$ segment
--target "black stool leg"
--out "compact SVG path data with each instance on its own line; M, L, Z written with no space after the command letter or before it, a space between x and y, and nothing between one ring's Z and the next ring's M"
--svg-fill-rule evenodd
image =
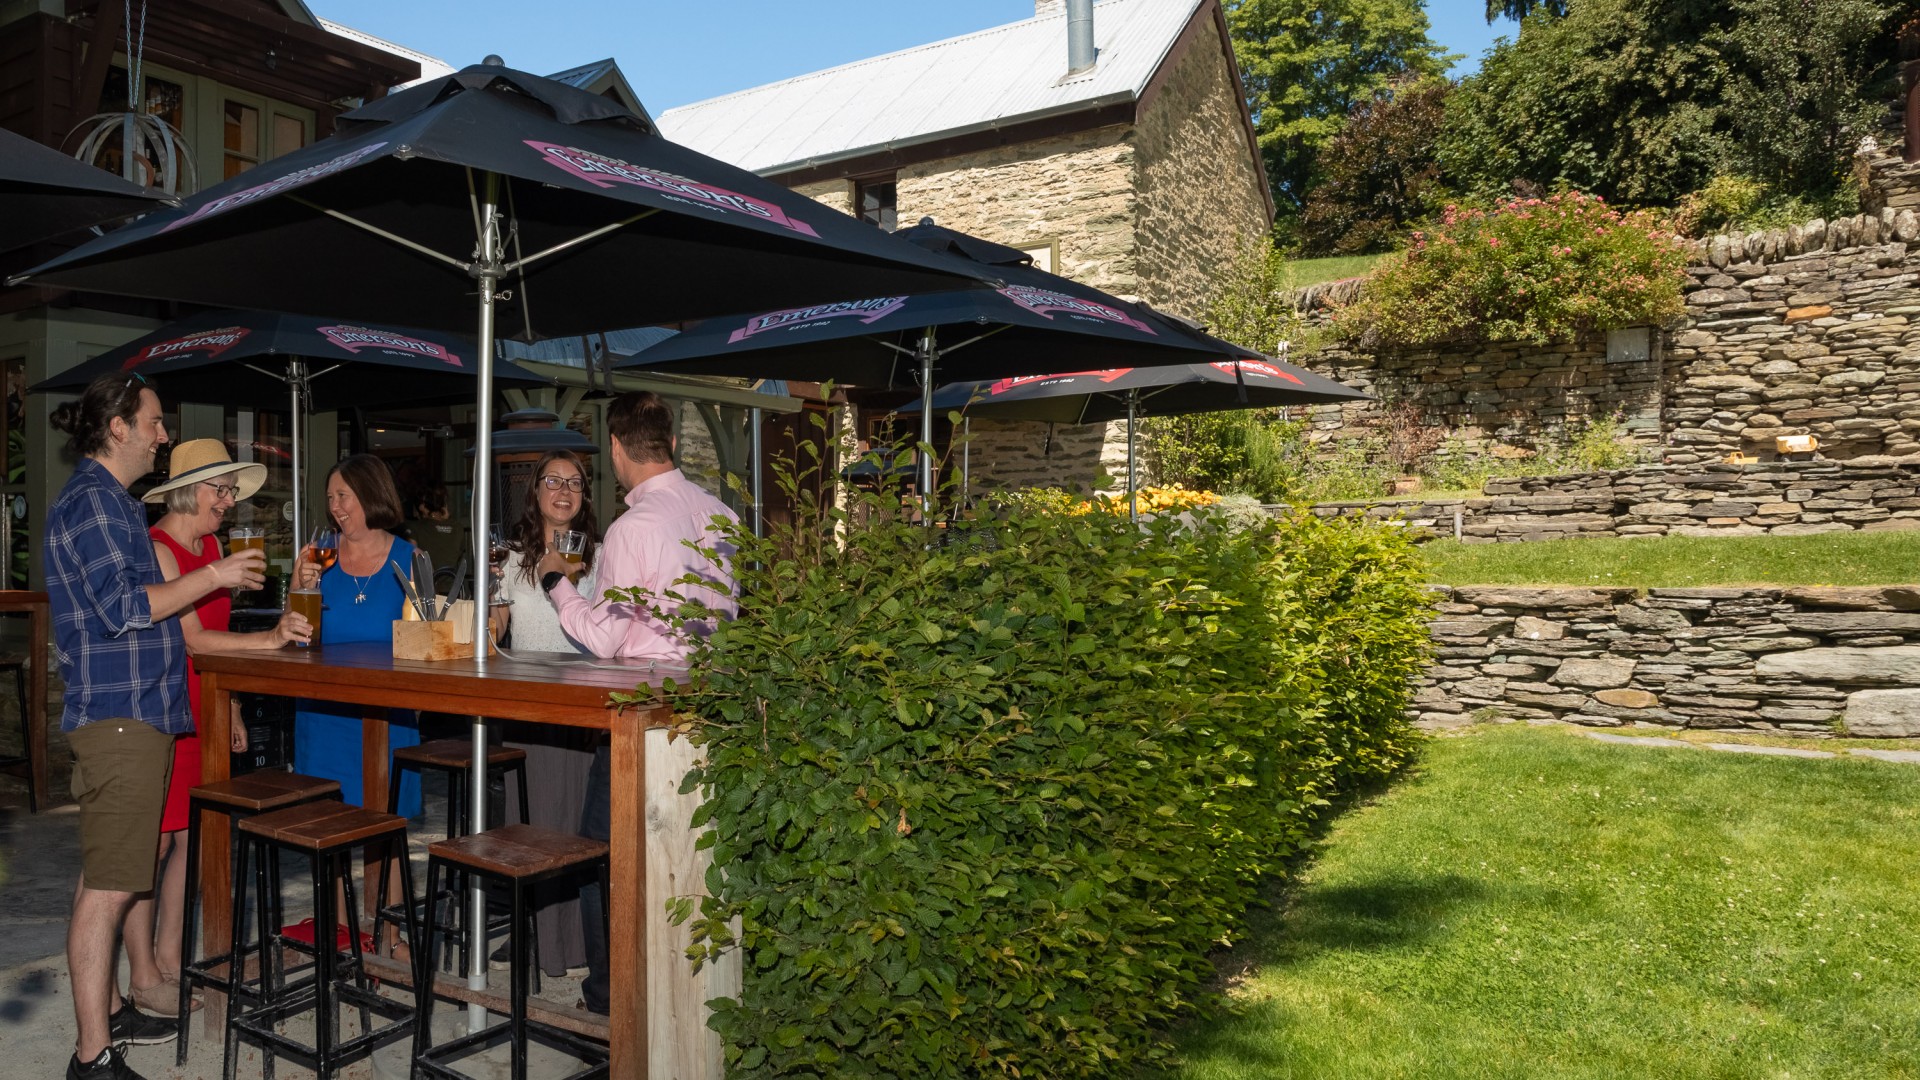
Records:
M188 1054L188 1042L191 1017L189 1009L191 987L194 981L189 973L196 961L195 953L198 906L200 816L205 809L201 801L190 798L186 859L186 876L182 920L181 970L179 974L179 994L176 1014L181 1020L176 1050L176 1066L183 1066ZM234 918L244 921L244 911L235 911Z
M234 864L232 901L234 914L232 922L227 978L228 1020L225 1029L222 1073L224 1080L234 1080L238 1032L233 1022L239 1010L239 988L241 973L238 956L245 923L247 887L246 860L252 845L239 841L240 860Z
M253 843L256 853L256 918L258 933L260 1003L275 1000L284 991L285 975L277 931L282 922L281 881L278 846L261 838ZM262 1080L274 1080L275 1058L272 1044L262 1046ZM229 962L244 980L244 953L237 948ZM229 1009L236 1008L237 998L230 998Z
M315 900L315 973L316 1009L314 1021L316 1072L321 1077L330 1076L332 1049L337 1038L337 1011L333 1007L333 983L337 944L338 917L334 910L333 892L335 869L332 853L315 852L312 857L312 875Z
M437 896L441 881L442 860L430 854L427 872L426 894L430 901L426 906L426 924L419 940L425 949L415 949L416 981L416 1014L413 1047L413 1057L416 1067L432 1043L431 1017L435 998L433 983L435 968L434 955L439 937L438 905L430 899Z
M509 933L511 963L509 1028L510 1032L512 1075L513 1080L527 1080L526 1019L529 977L528 967L529 949L528 921L526 917L526 890L522 882L514 881L510 888L511 919Z

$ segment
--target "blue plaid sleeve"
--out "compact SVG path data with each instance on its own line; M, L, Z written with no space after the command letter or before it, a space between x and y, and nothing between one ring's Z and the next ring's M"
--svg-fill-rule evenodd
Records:
M125 515L108 506L99 489L79 493L64 536L75 577L74 584L100 618L107 637L152 627L146 563L137 556L151 550L151 541L143 532L131 534Z

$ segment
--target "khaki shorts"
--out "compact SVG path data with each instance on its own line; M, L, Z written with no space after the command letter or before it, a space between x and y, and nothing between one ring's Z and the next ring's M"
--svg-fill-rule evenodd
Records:
M158 837L173 758L174 737L136 720L100 720L65 733L75 758L70 791L79 804L83 881L88 889L134 893L146 892L154 888Z

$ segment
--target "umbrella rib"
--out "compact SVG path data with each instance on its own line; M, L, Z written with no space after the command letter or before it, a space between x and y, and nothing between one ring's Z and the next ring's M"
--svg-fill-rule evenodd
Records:
M992 329L948 347L939 350L938 356L943 358L947 355L967 346L978 342L1010 328L1012 324L1002 324Z
M590 241L656 214L659 210L650 208L626 219L599 228L531 255L506 264L502 270L510 273L532 263Z
M458 260L411 240L336 210L323 207L298 195L287 195L289 200L335 219L354 226L394 243L464 271L471 270L470 264Z

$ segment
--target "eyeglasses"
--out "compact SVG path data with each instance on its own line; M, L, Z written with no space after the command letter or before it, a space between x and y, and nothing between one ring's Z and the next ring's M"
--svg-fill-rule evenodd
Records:
M216 500L236 496L238 488L236 485L227 485L206 481L201 484L210 488L216 496Z
M569 491L577 493L584 491L584 481L578 477L563 477L553 474L549 474L539 478L541 484L547 491L556 491L564 488Z

